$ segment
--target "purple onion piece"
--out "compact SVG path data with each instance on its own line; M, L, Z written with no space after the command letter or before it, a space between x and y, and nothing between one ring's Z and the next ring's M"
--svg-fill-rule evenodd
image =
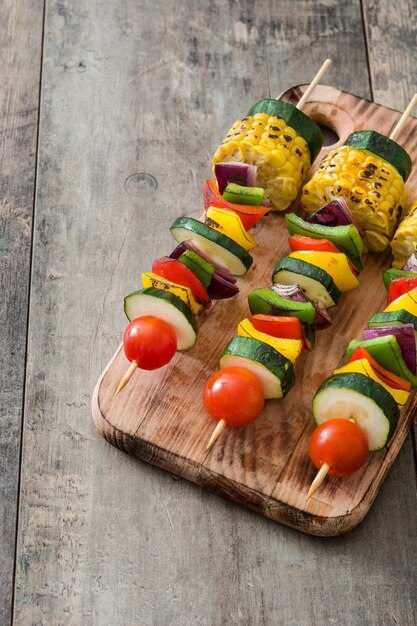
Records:
M395 336L401 349L404 360L407 366L413 374L416 372L416 344L414 328L412 324L404 324L400 325L396 325L370 328L363 329L364 340L377 338L383 336L391 335Z
M342 196L331 201L310 216L307 220L312 223L317 223L329 226L346 225L353 224L357 229L362 238L364 236L364 232L352 214L344 198Z
M207 292L210 297L214 300L225 299L233 297L239 292L238 286L229 282L222 277L215 273L212 278L211 282L207 288Z
M302 302L306 302L310 300L305 294L303 290L297 285L288 285L280 283L274 283L271 288L279 295L285 299L293 301Z
M173 259L177 260L185 251L189 249L189 248L184 241L183 243L178 244L176 248L173 250L169 256L172 260Z
M297 285L287 285L279 283L272 284L272 289L280 296L288 300L299 302L310 302L314 307L316 312L314 322L314 327L318 329L323 329L332 325L332 321L325 308L320 307L314 303L308 298L303 290Z
M214 171L217 181L220 194L222 194L229 183L235 183L243 186L252 187L256 186L256 181L257 167L253 165L249 165L245 163L233 162L224 162L215 164Z
M417 258L414 252L408 259L407 261L402 268L403 270L413 272L417 272Z
M261 202L261 206L269 207L271 206L271 202L269 198L268 198L264 195L262 200Z

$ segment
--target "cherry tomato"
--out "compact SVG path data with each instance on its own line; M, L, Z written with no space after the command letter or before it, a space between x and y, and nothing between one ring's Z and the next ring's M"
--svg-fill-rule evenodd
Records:
M154 316L143 316L133 320L126 328L123 339L124 349L127 358L131 361L135 361L140 369L151 370L157 369L167 364L173 357L176 351L177 345L176 335L172 327L166 321Z
M228 426L235 427L243 426L255 420L262 411L265 403L263 388L257 376L250 371L240 367L228 367L213 374L206 383L203 394L203 399L206 410L213 419L218 421L222 419L226 420Z
M204 203L206 211L209 206L231 210L239 215L246 230L248 230L261 218L270 210L268 207L262 206L242 205L230 203L221 196L218 188L217 181L213 179L209 179L205 181L203 195L204 193Z
M369 450L367 438L363 430L355 423L345 419L337 418L326 421L314 430L309 443L309 452L311 460L318 469L325 463L330 466L329 474L336 476L343 476L351 474L358 470L366 461Z
M153 262L152 272L159 276L183 286L190 288L197 302L204 306L210 303L210 298L208 295L201 282L193 272L180 261L169 257L163 257Z

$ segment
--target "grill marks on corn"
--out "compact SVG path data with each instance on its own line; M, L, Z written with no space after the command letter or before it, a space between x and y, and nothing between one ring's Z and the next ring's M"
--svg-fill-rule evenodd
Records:
M370 250L381 251L387 247L407 205L407 195L402 178L397 170L389 163L373 154L347 146L344 146L328 153L321 163L317 171L303 189L302 205L306 211L315 211L335 197L344 196L353 214L365 232L365 243Z
M289 127L283 119L263 113L258 113L253 116L247 117L236 121L217 150L213 158L213 163L228 161L234 161L243 162L257 166L257 184L265 189L265 195L271 202L271 208L278 210L284 210L296 197L302 181L310 166L310 155L307 143L293 128Z

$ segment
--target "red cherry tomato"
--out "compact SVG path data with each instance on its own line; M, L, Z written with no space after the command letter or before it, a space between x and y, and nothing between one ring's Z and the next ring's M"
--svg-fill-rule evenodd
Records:
M175 332L169 324L160 318L152 316L143 316L133 320L126 328L123 339L124 349L127 358L131 361L135 361L138 367L147 370L152 370L157 369L167 364L173 357L176 351L177 345L177 341Z
M167 257L163 257L153 262L152 272L159 276L183 286L190 288L197 302L204 306L210 303L210 299L201 282L193 272L180 261Z
M203 399L206 410L213 419L218 421L222 419L226 420L228 426L235 427L243 426L255 420L262 411L265 403L263 388L257 376L248 370L240 367L230 367L218 371L209 378L204 388Z
M209 179L205 181L203 193L205 209L206 210L211 206L231 210L239 215L246 230L248 230L261 218L270 210L268 207L262 206L242 205L230 203L222 197L219 191L216 179Z
M325 463L330 466L329 474L336 476L343 476L351 474L358 470L366 461L369 450L367 437L363 430L355 423L341 418L329 419L314 430L309 443L309 452L311 460L318 469Z

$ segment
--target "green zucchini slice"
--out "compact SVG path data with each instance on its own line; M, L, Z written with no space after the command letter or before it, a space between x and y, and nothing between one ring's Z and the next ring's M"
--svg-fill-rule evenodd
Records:
M294 368L292 362L271 346L251 337L235 336L226 347L220 359L220 368L223 369L227 367L242 367L249 370L256 375L262 384L264 389L265 399L281 398L285 396L291 388L295 381Z
M153 315L162 319L172 326L176 334L177 340L177 350L187 350L193 347L197 339L197 326L195 318L187 304L181 298L170 292L152 287L148 287L139 291L130 294L124 298L124 310L129 322L138 317L146 315Z
M413 315L404 309L400 309L396 311L384 312L380 312L374 313L371 317L368 322L368 328L383 326L406 324L412 324L414 328L415 332L417 332L417 317Z
M285 284L298 284L303 290L308 298L321 307L330 308L336 305L339 301L341 293L335 284L331 276L324 270L310 263L287 256L279 260L274 269L273 274L273 282L279 282Z
M249 109L248 115L252 116L258 113L265 113L271 116L275 116L282 119L302 137L304 138L308 145L310 153L310 159L312 164L320 151L323 143L322 133L318 125L309 117L293 105L284 101L268 98L266 98L259 101Z
M397 143L386 136L372 130L353 132L345 141L345 145L353 147L360 150L370 152L385 160L395 167L405 182L410 174L412 166L412 162L410 157L406 151Z
M357 373L342 373L333 375L324 381L316 392L312 402L313 416L317 426L333 418L354 419L367 435L370 452L382 449L388 442L398 421L400 413L397 405L391 394L378 383L365 375Z
M214 262L225 267L233 274L239 276L244 275L251 266L253 262L252 256L240 245L226 235L193 218L187 217L181 217L176 219L170 228L172 234L175 240L179 243L191 240L201 250L212 258Z

